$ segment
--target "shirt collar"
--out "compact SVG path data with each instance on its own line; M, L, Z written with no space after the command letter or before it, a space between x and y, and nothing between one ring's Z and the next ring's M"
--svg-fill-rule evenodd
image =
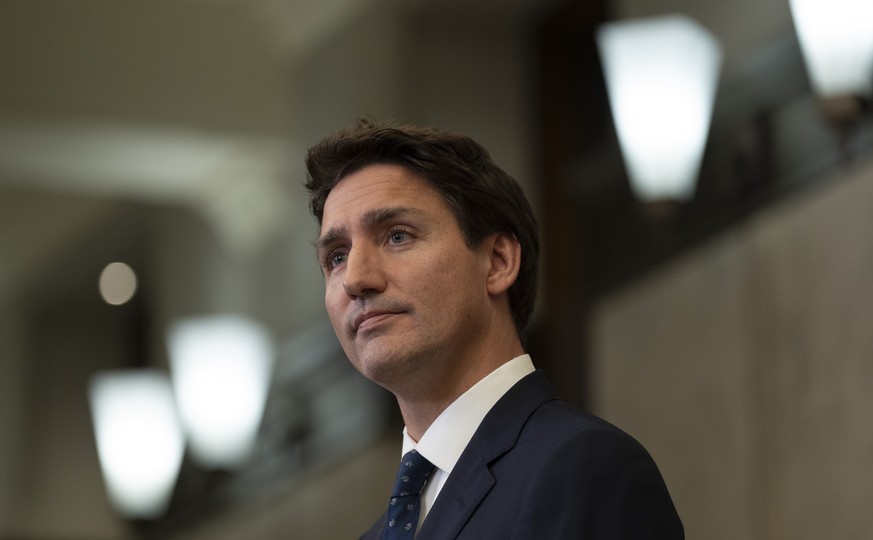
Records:
M461 395L442 412L423 435L418 443L414 442L404 427L402 453L415 449L438 468L449 473L455 465L483 419L498 400L517 382L535 370L529 355L524 354L509 361L497 368Z

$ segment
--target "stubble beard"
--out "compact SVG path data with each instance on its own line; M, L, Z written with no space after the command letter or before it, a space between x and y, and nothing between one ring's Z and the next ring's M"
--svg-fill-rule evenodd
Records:
M411 344L418 343L417 337L392 336L385 335L372 338L362 347L356 350L346 349L346 353L354 366L364 377L394 393L397 397L411 393L426 394L428 386L436 386L440 384L440 378L437 374L444 361L440 360L435 347L422 346L417 348ZM349 347L355 347L353 342Z

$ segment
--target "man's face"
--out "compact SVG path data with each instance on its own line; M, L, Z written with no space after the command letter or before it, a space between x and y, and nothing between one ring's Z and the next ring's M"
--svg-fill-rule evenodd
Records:
M462 366L465 349L474 343L481 324L488 316L489 297L486 288L489 256L485 249L469 249L453 214L440 194L425 181L399 165L370 165L344 178L333 188L325 202L318 254L326 282L325 304L335 332L352 364L366 377L394 391L434 382Z

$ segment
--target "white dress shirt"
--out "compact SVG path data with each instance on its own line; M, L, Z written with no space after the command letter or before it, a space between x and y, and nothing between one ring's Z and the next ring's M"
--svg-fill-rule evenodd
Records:
M422 493L420 513L418 523L420 527L455 465L485 416L499 399L517 382L535 370L529 355L525 354L511 360L497 368L461 395L440 414L417 443L408 434L405 427L403 431L402 456L414 448L437 467L429 480Z

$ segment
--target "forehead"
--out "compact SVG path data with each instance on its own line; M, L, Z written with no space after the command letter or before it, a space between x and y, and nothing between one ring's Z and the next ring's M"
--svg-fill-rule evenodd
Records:
M376 209L409 208L436 215L450 213L450 209L438 191L420 176L399 165L389 164L375 164L363 168L345 177L333 188L325 201L322 220L322 231L326 231L338 226L346 226L359 219L363 215Z

